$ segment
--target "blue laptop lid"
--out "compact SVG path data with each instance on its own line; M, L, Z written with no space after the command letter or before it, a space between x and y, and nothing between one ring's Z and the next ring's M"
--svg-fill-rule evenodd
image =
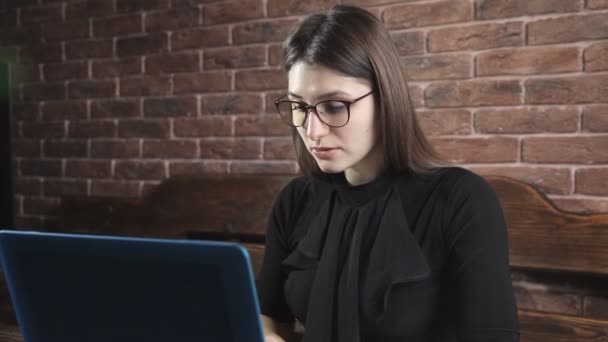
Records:
M76 235L16 231L0 231L0 256L20 327L26 342L112 341L116 342L129 341L224 342L263 341L260 315L249 257L245 248L233 243Z

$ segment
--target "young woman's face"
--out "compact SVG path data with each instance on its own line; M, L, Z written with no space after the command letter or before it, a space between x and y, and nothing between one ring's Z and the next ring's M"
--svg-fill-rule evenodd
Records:
M349 176L355 175L355 178L374 179L381 165L383 159L381 149L378 142L378 126L374 93L350 105L350 119L344 127L331 127L321 121L317 115L311 110L305 124L297 129L302 140L322 171L328 173L336 173L344 171L348 180L352 182ZM302 62L298 62L291 67L288 76L289 100L300 101L312 105L325 100L341 100L350 101L358 98L372 91L369 81L344 75L321 65L312 65Z

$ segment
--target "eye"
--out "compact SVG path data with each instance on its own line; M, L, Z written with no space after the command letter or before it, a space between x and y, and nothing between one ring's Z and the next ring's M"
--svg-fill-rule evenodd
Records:
M305 105L300 103L292 102L291 105L292 111L295 112L304 112L306 111L306 107Z
M341 114L346 112L346 105L343 103L339 101L328 101L319 104L320 109L324 114L331 115Z

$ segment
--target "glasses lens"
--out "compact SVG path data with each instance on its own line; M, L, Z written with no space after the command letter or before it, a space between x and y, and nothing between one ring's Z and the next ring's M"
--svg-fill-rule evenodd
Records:
M331 126L341 126L345 125L348 121L348 109L346 104L342 102L338 101L325 101L317 104L317 111L323 122Z
M295 102L282 101L278 103L277 108L284 122L289 125L294 126L300 126L304 123L306 116L306 110L303 105Z

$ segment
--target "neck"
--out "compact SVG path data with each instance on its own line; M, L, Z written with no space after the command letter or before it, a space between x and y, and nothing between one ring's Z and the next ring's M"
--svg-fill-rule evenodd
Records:
M344 173L346 179L349 184L355 186L371 182L381 174L385 168L383 154L381 150L380 144L376 144L373 149L369 152L367 156L356 165L345 170Z

